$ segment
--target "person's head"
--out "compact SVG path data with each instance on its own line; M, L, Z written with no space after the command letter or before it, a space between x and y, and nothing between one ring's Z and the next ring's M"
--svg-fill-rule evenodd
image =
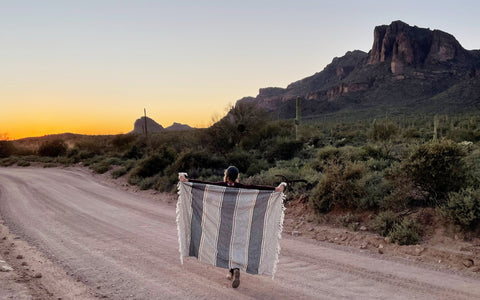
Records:
M234 182L238 181L239 171L235 166L229 166L225 171L224 177L224 181L229 182Z

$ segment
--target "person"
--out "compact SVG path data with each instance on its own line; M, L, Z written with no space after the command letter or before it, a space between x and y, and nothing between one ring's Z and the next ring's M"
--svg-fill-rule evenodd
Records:
M209 184L239 188L251 189L268 190L273 190L277 192L283 192L287 184L284 182L280 183L277 187L260 185L247 185L239 183L239 171L237 167L233 166L229 166L224 173L224 180L217 182L211 182L192 179L188 179L186 176L186 173L179 173L179 180L183 182L189 182ZM229 270L229 272L227 275L227 279L232 280L232 287L237 288L240 283L240 272L239 268L234 268Z

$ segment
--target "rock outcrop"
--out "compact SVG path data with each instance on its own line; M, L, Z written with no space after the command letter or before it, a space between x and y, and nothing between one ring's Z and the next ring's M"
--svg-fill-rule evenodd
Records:
M430 106L446 106L440 109L447 111L451 108L469 109L464 104L471 105L480 98L477 94L480 75L480 50L467 50L462 47L455 37L443 31L411 26L401 21L395 21L388 25L377 26L374 30L374 38L371 50L367 53L357 50L347 52L344 56L336 58L320 72L290 84L286 88L272 87L260 89L257 97L246 97L239 100L241 102L255 103L280 118L293 118L295 114L295 98L305 99L302 103L302 116L318 115L345 110L352 112L356 109L378 111L377 106L393 108L404 111Z
M405 67L410 66L423 68L435 64L455 60L459 62L465 62L469 54L452 35L439 30L432 31L424 28L412 27L401 21L396 21L388 25L377 26L374 31L374 42L367 61L369 65L385 62L390 62L391 72L394 74L399 74L404 72Z
M132 132L133 133L141 133L139 134L145 133L145 124L146 123L147 128L147 132L150 133L161 132L165 130L162 125L159 124L152 119L151 118L142 116L141 118L136 120L134 124L134 128ZM146 122L145 122L145 118L146 118Z

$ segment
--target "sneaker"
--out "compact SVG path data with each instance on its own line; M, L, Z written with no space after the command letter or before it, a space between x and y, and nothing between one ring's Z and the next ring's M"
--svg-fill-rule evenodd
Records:
M232 280L233 278L233 269L230 269L228 275L227 273L226 277L228 280Z
M232 287L235 288L237 288L239 286L240 282L240 270L238 269L234 269L233 271L233 275L234 279L232 283Z

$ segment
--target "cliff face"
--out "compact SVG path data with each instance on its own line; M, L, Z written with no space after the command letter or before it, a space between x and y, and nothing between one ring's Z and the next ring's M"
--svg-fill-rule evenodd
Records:
M292 103L298 97L306 100L308 109L303 114L319 114L342 110L347 104L350 108L380 105L385 107L404 105L406 108L435 102L426 100L457 85L470 86L461 83L470 78L480 78L480 50L465 50L453 36L443 31L411 26L401 21L396 21L388 25L377 26L374 30L374 38L371 50L367 53L357 50L348 52L340 58L336 58L320 72L291 84L285 88L262 88L256 97L244 98L238 101L253 102L270 111L277 111L276 115L289 118L295 115L292 111L296 107ZM459 94L458 106L463 101Z
M438 30L430 31L432 30L415 27L412 27L407 24L397 20L390 25L377 26L374 31L374 42L366 63L371 65L389 61L392 74L400 74L404 72L405 67L410 66L424 68L436 64L455 60L459 62L465 62L468 56L468 52L464 49L452 35Z

